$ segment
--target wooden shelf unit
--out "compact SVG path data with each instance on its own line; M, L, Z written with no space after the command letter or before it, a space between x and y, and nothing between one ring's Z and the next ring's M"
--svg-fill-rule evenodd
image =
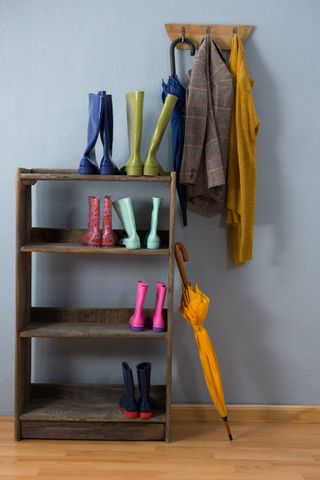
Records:
M17 170L17 240L16 263L16 359L15 404L15 436L17 440L28 438L49 439L77 439L170 440L172 337L173 305L174 238L176 181L174 171L167 176L154 177L100 176L80 176L75 170L22 169ZM34 253L119 255L119 260L125 256L139 255L148 257L161 256L166 257L168 262L168 283L166 316L168 328L166 333L155 333L150 330L142 332L131 332L128 326L128 321L134 307L112 308L34 307L31 302L31 273L32 255ZM163 183L169 187L170 201L168 230L159 232L161 239L161 248L157 250L149 250L145 248L130 251L123 247L105 249L82 246L79 240L85 229L69 229L32 227L32 188L38 181L79 181L102 182L115 181ZM145 339L166 342L166 384L153 386L151 394L156 400L157 408L154 416L150 421L129 420L119 412L118 402L124 390L124 386L114 385L79 385L37 384L31 382L31 360L32 338L61 338L70 339L83 338L125 340ZM145 232L139 232L142 239ZM152 311L145 312L150 315Z

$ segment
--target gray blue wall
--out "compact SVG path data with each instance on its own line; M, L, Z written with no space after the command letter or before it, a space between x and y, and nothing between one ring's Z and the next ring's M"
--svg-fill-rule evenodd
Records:
M13 1L1 0L0 67L1 196L0 221L1 253L0 414L11 414L13 409L15 291L15 167L73 168L77 166L85 144L87 117L87 92L105 89L113 94L115 127L114 160L122 166L128 157L124 93L133 89L145 90L145 124L142 149L144 154L160 107L161 80L169 74L168 40L164 27L165 22L254 24L257 28L245 46L250 73L256 79L255 102L262 123L257 146L258 162L255 261L240 269L233 268L228 257L224 222L222 218L207 219L189 213L189 228L183 229L177 221L176 237L187 245L190 256L188 273L212 299L207 325L219 355L228 403L259 403L310 404L319 403L320 393L319 368L320 361L319 282L319 192L320 170L319 102L320 96L319 33L320 5L319 1L273 0L266 2L251 0L102 1L97 0ZM136 259L119 262L116 258L93 258L37 255L34 261L34 305L104 306L133 305L137 277L149 280L165 279L164 260ZM125 358L135 363L144 359L154 359L154 382L163 380L161 347L151 344L78 341L37 341L35 345L33 377L36 381L108 382L121 380L119 361ZM109 192L118 198L127 193L127 186L98 187L38 184L35 189L34 225L85 227L87 194ZM191 329L176 312L174 330L173 390L175 402L208 402L209 398L200 369ZM132 193L139 211L138 225L147 225L148 201L153 192L149 189ZM177 70L184 79L191 62L188 54L177 53ZM158 156L167 168L170 148L167 134ZM180 282L176 274L175 303L178 307ZM152 305L154 293L151 287L147 304Z

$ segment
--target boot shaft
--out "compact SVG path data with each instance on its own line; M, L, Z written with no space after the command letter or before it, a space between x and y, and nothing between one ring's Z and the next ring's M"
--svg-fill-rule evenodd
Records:
M162 282L158 281L156 284L156 303L154 312L156 316L162 314L163 309L166 296L167 288L167 286Z
M155 155L158 149L162 139L164 133L166 129L171 116L175 105L177 101L177 97L173 95L168 94L165 100L155 128L150 142L150 145L148 154L152 153Z
M79 170L79 174L94 174L99 173L98 165L96 159L95 150L95 146L99 133L102 121L103 111L103 96L105 95L105 91L99 91L98 94L89 93L89 116L87 132L87 146L82 159L80 163Z
M103 97L103 122L102 127L100 133L103 145L104 154L107 158L111 160L112 155L113 143L113 110L112 95L108 94Z
M137 371L138 383L142 402L143 401L144 402L148 401L150 392L151 367L151 363L149 362L143 362L137 365Z
M144 92L140 91L126 93L127 118L130 156L125 169L128 176L138 176L142 175L143 166L140 154L140 148L142 136L143 112Z
M153 207L151 215L151 223L150 230L147 236L147 239L146 244L148 249L158 249L160 246L160 239L157 233L159 214L160 207L162 203L162 198L158 197L153 197Z
M96 196L89 196L88 199L89 206L88 215L88 230L99 230L100 220L100 198Z
M101 246L100 220L100 198L96 196L89 196L88 199L89 206L88 213L88 230L82 242L90 246Z
M140 239L136 231L136 226L134 213L130 196L113 202L114 207L128 236L124 241L124 245L129 249L139 249L141 245L140 244Z
M143 120L144 91L134 91L126 94L127 118L128 129L129 145L131 154L134 153L140 157L140 148L142 136Z
M117 239L117 235L113 232L112 227L112 197L110 196L105 195L104 198L104 208L103 223L102 246L105 247L110 247L116 245Z
M115 166L112 161L113 132L113 116L112 95L108 94L107 96L104 91L104 95L102 97L102 119L100 127L100 135L103 147L103 156L100 163L100 175L112 175L119 172Z
M136 418L138 415L138 406L135 397L135 391L132 371L127 362L122 362L122 370L125 389L125 395L120 399L119 404L120 408L128 418Z
M148 283L145 282L141 280L138 280L137 285L136 304L135 310L139 312L140 313L142 313L143 308L145 300L149 286Z
M143 313L143 309L146 296L148 289L148 284L140 279L137 283L136 304L134 313L130 316L129 325L130 329L137 332L144 331L146 324L146 317Z
M112 226L112 197L107 195L105 195L104 198L104 226L108 227L106 228L111 228Z
M151 367L151 363L145 362L137 365L137 371L138 381L140 393L140 397L138 401L138 405L141 418L146 420L151 418L153 416L155 404L153 400L150 396L150 387Z
M160 207L162 203L162 198L158 197L154 197L152 198L153 202L153 207L151 217L151 232L156 233L158 224L158 220Z

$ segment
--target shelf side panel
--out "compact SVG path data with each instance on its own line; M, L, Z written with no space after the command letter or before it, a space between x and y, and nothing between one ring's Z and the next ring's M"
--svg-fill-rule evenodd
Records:
M166 371L166 441L170 442L171 414L171 400L172 366L172 354L173 316L174 294L174 244L175 222L176 194L176 177L175 173L171 173L170 194L170 205L169 228L169 251L170 251L168 263L168 320L167 324L168 336L167 348Z
M19 168L17 171L16 196L16 296L16 342L15 365L15 439L19 440L21 436L19 417L23 404L28 400L31 375L31 339L20 339L20 331L29 320L30 316L31 300L31 254L21 252L21 246L26 242L30 241L31 237L31 227L32 223L31 214L31 186L23 185L20 181L20 176L21 172Z

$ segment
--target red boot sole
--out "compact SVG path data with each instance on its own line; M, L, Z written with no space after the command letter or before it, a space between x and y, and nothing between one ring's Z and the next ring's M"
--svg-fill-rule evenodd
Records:
M147 420L153 417L153 412L148 413L140 412L140 418L146 420Z
M130 419L134 419L139 417L139 413L138 411L132 412L127 411L124 409L120 407L119 407L121 411L126 417Z

